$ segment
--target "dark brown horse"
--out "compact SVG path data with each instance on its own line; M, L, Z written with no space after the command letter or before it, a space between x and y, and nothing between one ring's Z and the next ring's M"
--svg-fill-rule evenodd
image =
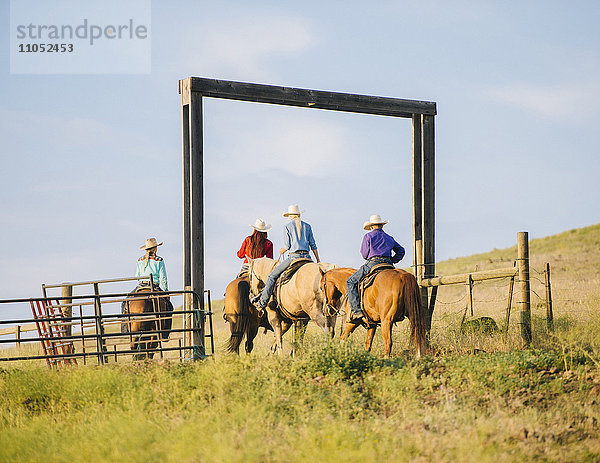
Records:
M258 332L260 321L257 310L250 302L250 280L246 277L241 277L234 280L227 286L225 294L224 319L229 323L231 334L226 346L227 352L235 352L239 354L239 347L244 337L246 337L245 348L246 353L250 353L253 348L253 342Z
M364 309L371 323L367 325L367 337L365 345L365 350L370 350L377 325L381 324L382 336L384 341L385 355L389 358L392 348L392 328L395 323L408 318L411 324L411 339L415 346L418 358L424 355L429 348L426 315L422 307L419 287L416 279L412 274L400 269L388 269L380 272L376 277L372 286L368 287L363 296L363 303ZM350 322L348 318L350 308L347 299L341 297L346 294L346 280L355 270L350 268L341 268L328 271L322 276L322 284L328 300L346 309L346 324L340 339L345 339L355 330L359 323Z
M129 295L126 302L126 311L131 314L141 314L145 313L150 314L146 317L138 316L129 318L127 325L128 332L131 333L131 350L141 352L134 355L133 359L136 360L147 358L153 358L154 354L153 350L157 348L160 341L167 341L169 336L172 322L172 316L167 314L151 315L156 312L166 312L174 310L168 298L153 296L148 287L139 287L135 293Z

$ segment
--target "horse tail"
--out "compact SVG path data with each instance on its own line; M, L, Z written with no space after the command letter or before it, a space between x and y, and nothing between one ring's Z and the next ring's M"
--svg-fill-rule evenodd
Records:
M172 323L173 319L171 314L166 313L160 316L160 328L161 332L160 336L162 341L167 341L170 335L172 327ZM160 298L158 306L160 312L172 312L174 309L172 304L170 300L166 298Z
M247 280L242 279L229 285L226 291L225 306L225 310L230 326L231 334L229 339L226 344L226 350L231 353L235 352L239 353L239 347L246 332L247 334L250 316L249 302L250 288Z
M406 309L408 312L408 317L411 323L411 338L415 345L417 350L417 356L420 357L426 354L429 349L429 345L427 325L427 314L423 307L419 286L415 277L409 274L408 278L404 278L410 283L404 292L404 301Z

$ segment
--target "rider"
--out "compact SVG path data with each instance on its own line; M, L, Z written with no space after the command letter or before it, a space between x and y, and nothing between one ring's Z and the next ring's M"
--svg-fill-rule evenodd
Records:
M347 279L347 290L348 298L351 308L350 321L359 321L364 316L360 306L360 299L358 289L358 284L361 279L369 273L376 264L385 263L394 264L400 261L405 255L405 249L394 240L394 238L383 231L383 226L389 222L382 220L379 215L371 215L369 221L364 223L363 228L370 231L364 236L360 251L363 258L368 261L360 267L356 272ZM392 257L392 250L394 254Z
M267 257L273 259L273 244L267 237L267 232L272 228L270 224L266 224L261 218L257 218L254 225L250 225L254 230L252 235L246 237L243 242L240 249L237 253L237 256L244 259L241 269L238 275L240 277L248 274L248 257L253 258Z
M139 258L137 262L136 277L148 276L152 275L153 289L157 291L168 291L168 285L165 264L163 258L157 255L157 247L162 245L162 242L158 243L156 238L148 238L140 248L145 251L145 255ZM130 296L143 289L149 287L149 282L145 280L140 280L136 288L130 294ZM168 295L164 296L166 302L166 311L173 311L173 306ZM122 302L122 313L127 313L127 301ZM127 332L127 323L122 323L121 328L121 332ZM166 324L168 330L171 326L171 317L168 317Z
M157 247L162 245L163 243L157 243L156 238L150 238L139 248L146 251L144 256L140 257L137 262L136 277L147 276L152 275L152 281L155 286L158 286L158 290L168 291L168 287L166 271L164 261L162 257L157 256Z
M283 216L292 219L284 226L284 246L279 251L280 254L290 251L289 257L279 263L269 275L262 293L252 299L252 303L262 312L266 306L272 294L277 279L295 260L303 258L310 258L309 250L313 250L317 263L321 261L320 260L312 230L310 224L300 220L300 216L305 211L300 211L298 205L290 205Z

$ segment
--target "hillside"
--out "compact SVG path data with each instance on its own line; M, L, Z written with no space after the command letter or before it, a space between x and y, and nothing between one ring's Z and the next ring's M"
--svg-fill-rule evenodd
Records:
M531 266L535 268L542 267L545 262L550 262L554 271L561 273L566 270L570 274L574 273L581 277L597 279L600 274L600 224L567 231L556 235L530 240L530 254ZM464 273L473 270L477 266L480 270L504 267L515 259L517 250L515 246L504 249L498 249L485 253L453 259L437 263L437 273L444 274Z

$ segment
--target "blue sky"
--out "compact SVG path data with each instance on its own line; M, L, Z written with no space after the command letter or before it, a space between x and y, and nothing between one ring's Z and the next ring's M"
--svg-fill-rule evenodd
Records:
M84 74L40 75L10 74L9 1L0 0L1 19L0 128L2 167L0 174L0 235L3 245L0 272L0 298L39 296L41 284L133 275L143 239L152 235L165 242L159 253L165 258L171 288L181 288L181 145L179 79L195 76L432 101L437 101L436 134L436 255L440 260L514 245L517 231L528 230L532 239L599 222L600 54L600 3L593 1L486 2L480 1L364 2L353 1L253 2L153 1L151 9L151 73L139 75ZM275 225L270 237L279 249L286 206L298 203L314 230L322 259L342 265L359 266L363 222L374 212L391 221L386 228L409 251L403 265L411 265L411 125L409 120L207 99L204 110L205 132L206 286L219 295L241 266L235 254L257 216Z

